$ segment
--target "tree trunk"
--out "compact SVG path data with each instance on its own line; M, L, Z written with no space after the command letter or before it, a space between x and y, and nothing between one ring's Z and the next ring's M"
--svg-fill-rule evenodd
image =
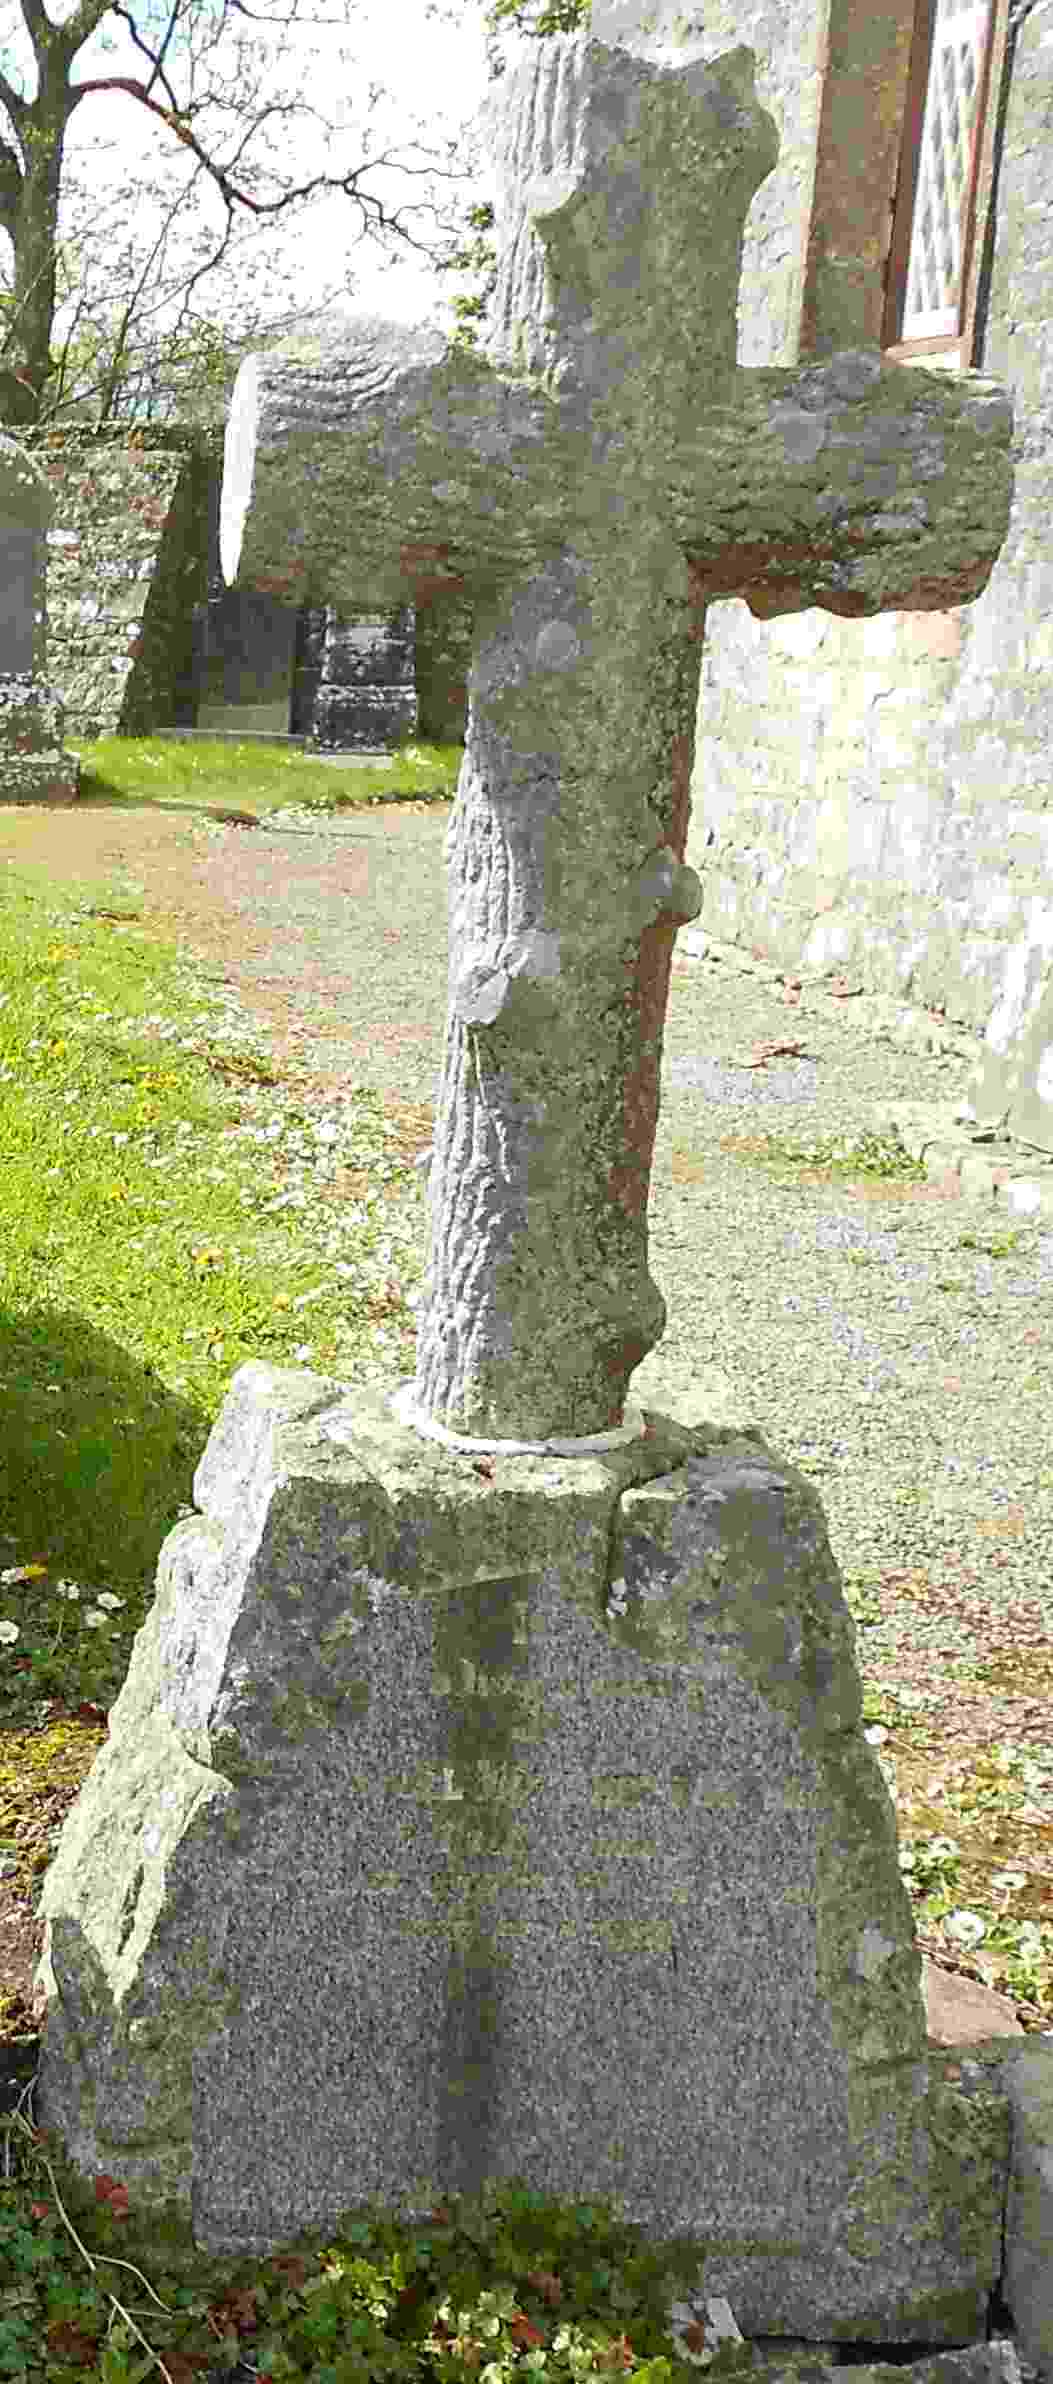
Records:
M14 255L13 303L0 378L0 402L6 421L25 427L39 422L46 408L55 307L59 200L66 130L77 98L69 86L67 61L61 56L48 59L42 69L39 94L28 110L26 128L22 136L23 170L20 194L12 228Z

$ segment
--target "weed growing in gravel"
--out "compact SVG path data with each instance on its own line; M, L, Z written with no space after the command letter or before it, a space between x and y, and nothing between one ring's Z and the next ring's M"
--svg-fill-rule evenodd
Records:
M767 1132L748 1136L735 1136L722 1139L721 1148L767 1168L814 1172L835 1181L875 1178L924 1182L925 1168L911 1157L895 1134L865 1133L855 1141L836 1136L806 1140Z
M976 1252L991 1259L1000 1259L1015 1255L1025 1238L1018 1229L1002 1233L978 1235L967 1233L959 1237L958 1248Z
M1047 1918L1044 1851L1053 1768L1028 1751L997 1743L954 1763L941 1762L930 1695L888 1682L867 1681L863 1699L864 1734L876 1750L900 1820L900 1868L911 1897L917 1932L927 1951L968 1955L983 1982L1053 2016L1053 1928ZM880 1610L850 1585L847 1601L863 1629L880 1622Z

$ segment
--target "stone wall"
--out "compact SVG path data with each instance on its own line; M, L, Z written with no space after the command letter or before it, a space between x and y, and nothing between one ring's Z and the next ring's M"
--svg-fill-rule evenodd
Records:
M417 734L423 742L456 743L464 741L473 622L472 607L458 599L439 599L418 604L416 611L416 652L415 671L418 706Z
M1009 44L1004 142L993 207L996 230L982 367L1012 389L1016 410L1016 492L1009 537L986 592L973 606L852 623L816 611L763 624L738 600L711 607L706 630L688 856L703 878L703 912L680 941L697 948L706 931L804 969L846 968L869 987L947 1010L949 1017L982 1032L1020 962L1021 946L1049 959L1053 941L1053 561L1049 543L1050 457L1053 450L1053 15L1036 9ZM795 53L814 49L815 8L792 7L773 41L762 9L733 10L742 37L766 46L758 87L780 122L800 194L816 120L815 95ZM741 360L752 363L793 362L794 248L780 260L760 212L775 174L755 201L744 271ZM862 255L841 279L822 255L805 276L800 352L823 352L860 336L860 288L881 291L878 264ZM903 8L871 8L872 36L884 24L884 68L871 47L876 109L903 73ZM832 43L822 106L836 110L845 58ZM820 196L824 165L821 141L815 193ZM774 267L771 298L762 284Z
M145 735L164 727L197 725L199 708L224 701L222 657L201 653L206 610L214 622L224 597L218 569L218 503L223 435L167 428L128 432L44 431L25 438L52 491L54 511L48 538L47 589L48 675L64 702L67 734L84 737L110 733ZM463 738L472 617L462 604L447 602L421 608L417 620L418 735L455 743ZM294 733L310 733L321 664L312 647L312 622L324 638L324 617L308 613L290 632L291 723ZM289 727L281 704L255 722L255 727Z
M210 462L208 440L192 433L122 430L118 432L46 431L26 439L53 491L54 513L48 539L47 614L48 672L65 703L67 734L146 733L160 724L191 724L194 608L205 595L205 510Z

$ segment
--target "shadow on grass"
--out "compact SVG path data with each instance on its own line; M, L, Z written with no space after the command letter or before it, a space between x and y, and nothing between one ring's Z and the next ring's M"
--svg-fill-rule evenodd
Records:
M27 1658L57 1641L43 1684L49 1694L106 1697L120 1685L127 1659L129 1631L138 1627L151 1596L160 1543L192 1498L192 1480L212 1423L198 1404L167 1389L149 1367L74 1312L38 1305L27 1313L0 1310L0 1386L4 1423L0 1468L0 1569L44 1566L41 1575L0 1585L0 1618L18 1625L19 1639L0 1649L0 1680L5 1691L38 1693L39 1668L27 1679ZM119 1596L123 1605L111 1615L118 1637L77 1626L77 1611L56 1593L60 1579L79 1586L81 1614L102 1591Z
M135 811L147 808L154 812L174 812L179 814L211 811L215 806L199 796L175 797L159 797L146 788L140 793L129 793L116 788L92 771L81 772L80 789L75 809L78 814L99 809L120 809Z
M288 807L297 797L288 786L275 793L252 792L242 801L229 797L224 803L222 786L216 788L214 801L197 794L180 797L154 795L149 789L134 793L123 792L88 770L81 774L81 789L75 808L78 813L113 809L189 815L215 816L217 810L229 812L257 807L261 822L270 811ZM388 805L414 803L437 807L449 806L453 799L451 791L426 789L408 785L371 792L368 796L335 792L325 805L315 798L311 805L323 817L326 810L379 809Z
M230 811L243 807L233 799L211 801L197 794L180 797L154 795L149 789L133 793L121 791L89 770L81 773L81 790L75 808L78 813L99 809L150 810L154 812L213 816L218 809ZM437 807L450 805L454 797L449 789L424 789L408 784L370 792L369 796L335 791L326 805L317 800L317 789L312 807L323 814L325 810L373 809L392 804L418 803ZM294 790L286 786L276 793L252 792L245 798L247 806L258 805L261 820L269 810L288 807L295 798ZM222 798L223 788L215 789L217 798Z

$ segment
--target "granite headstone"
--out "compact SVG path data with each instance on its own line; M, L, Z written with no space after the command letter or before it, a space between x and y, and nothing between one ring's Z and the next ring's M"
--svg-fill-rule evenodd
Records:
M80 765L62 746L63 708L59 696L44 683L47 536L52 500L46 481L36 462L11 438L0 433L0 804L29 803L67 804L76 799Z

